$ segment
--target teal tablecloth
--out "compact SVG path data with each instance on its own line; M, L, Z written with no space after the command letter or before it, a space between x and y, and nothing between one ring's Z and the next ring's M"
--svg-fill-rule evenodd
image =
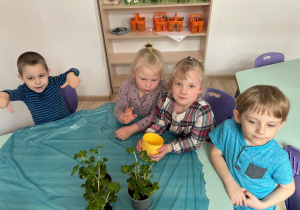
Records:
M74 154L82 150L88 150L102 144L102 157L108 157L108 171L114 180L119 182L122 188L118 195L117 202L112 204L116 210L121 209L133 209L126 192L127 184L125 180L129 177L121 172L121 166L134 161L134 157L126 154L126 147L136 146L137 141L142 137L142 133L136 134L125 141L120 141L114 137L114 133L121 125L114 119L113 114L114 103L110 103L92 110L85 110L77 112L64 119L40 125L32 126L19 130L12 134L0 150L0 209L60 209L85 209L87 203L82 196L84 192L80 186L83 182L76 174L71 176L72 169L78 162L73 159ZM198 159L196 152L192 152L180 154L168 154L153 167L153 181L159 181L160 188L153 196L150 209L208 209L208 200L205 190L205 182L203 177L202 166ZM166 131L163 135L165 142L171 141L175 137Z

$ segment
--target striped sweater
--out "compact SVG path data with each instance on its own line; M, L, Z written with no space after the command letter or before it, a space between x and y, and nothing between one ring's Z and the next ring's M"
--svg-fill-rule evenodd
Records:
M214 118L212 110L209 104L200 98L196 101L184 112L180 114L176 114L175 109L175 102L172 97L171 93L165 92L160 95L157 103L156 110L156 114L155 118L153 118L151 127L146 130L146 133L156 133L160 135L166 130L179 136L171 142L172 148L172 152L175 153L188 152L200 148L207 137L208 139L208 133L214 128L213 119Z
M70 113L65 103L61 94L60 88L66 81L66 77L69 72L74 72L78 76L80 71L74 68L72 68L65 73L53 77L49 76L49 81L48 85L42 93L37 93L29 89L25 83L14 90L3 90L10 94L9 101L22 101L26 104L28 108L31 113L33 120L35 124L39 124L57 120L61 119L69 115Z

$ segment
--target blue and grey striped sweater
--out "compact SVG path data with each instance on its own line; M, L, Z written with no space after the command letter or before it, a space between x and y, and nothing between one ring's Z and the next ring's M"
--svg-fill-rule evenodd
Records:
M63 74L53 77L49 76L49 84L42 93L37 93L29 89L25 83L17 88L19 89L11 90L3 90L10 94L10 101L22 101L26 104L28 108L31 113L33 120L35 124L39 124L57 120L61 119L69 115L70 113L67 107L61 94L60 86L62 86L66 81L66 77L69 72L74 72L78 76L80 71L74 68L72 68Z

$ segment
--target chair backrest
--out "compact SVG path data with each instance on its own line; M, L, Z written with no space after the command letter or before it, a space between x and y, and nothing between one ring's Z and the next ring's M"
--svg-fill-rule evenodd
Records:
M211 88L206 88L206 89L203 99L209 103L212 109L216 123L217 127L219 125L227 119L232 119L234 115L233 116L233 111L236 107L236 101L234 97L227 93L223 91L217 89Z
M68 85L68 86L65 87L61 89L61 93L66 104L71 114L75 112L78 106L78 98L77 94L76 89Z
M272 64L277 63L284 62L284 55L282 53L276 52L268 52L270 53L265 53L261 55L256 58L254 66L255 68Z
M285 147L285 150L289 153L289 157L293 172L294 179L296 188L295 191L295 193L285 201L286 207L287 210L294 210L299 209L300 205L300 199L299 201L300 193L300 150L290 145L289 145Z
M300 150L290 145L289 145L285 147L285 149L289 154L290 161L292 166L293 172L293 176L300 175Z

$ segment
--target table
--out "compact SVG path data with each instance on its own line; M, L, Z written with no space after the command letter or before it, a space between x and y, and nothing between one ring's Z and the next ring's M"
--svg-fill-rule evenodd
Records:
M289 98L291 106L287 121L279 131L275 137L275 140L284 147L287 145L292 145L300 149L300 143L299 138L300 134L300 130L298 126L298 121L300 117L300 113L299 109L300 105L300 99L299 95L300 89L300 58L297 59L279 63L252 69L241 71L236 73L236 76L239 88L241 92L252 86L261 84L277 86L285 95Z
M91 145L99 145L102 138L108 140L109 147L104 144L102 152L104 156L108 158L108 163L114 162L108 166L108 172L112 171L119 172L117 176L113 173L113 180L118 181L123 180L117 201L113 206L117 209L132 209L129 198L125 194L127 176L120 173L120 164L131 159L110 155L115 148L124 148L119 153L125 152L125 146L134 146L142 134L136 134L130 139L123 141L112 139L109 133L99 136L101 128L112 133L117 122L111 120L112 106L108 104L106 108L102 106L93 110L80 111L64 119L42 125L32 126L8 135L0 136L0 168L0 184L2 184L0 192L0 210L8 207L3 205L3 197L8 193L13 196L7 197L4 203L10 200L14 206L9 206L13 209L19 208L23 203L15 203L14 196L24 202L24 209L39 209L43 206L43 209L83 209L86 202L82 197L83 191L80 185L83 181L78 178L77 174L71 177L72 167L76 165L76 161L72 160L72 156L78 151L78 147L88 150ZM226 193L221 180L209 160L209 151L212 143L205 143L199 150L181 154L167 154L154 168L154 178L160 181L160 190L155 192L150 209L207 209L211 210L222 209L232 209L232 204ZM40 172L44 176L40 176L38 171L28 176L28 168L36 171L35 167L40 167L46 165L45 171ZM107 121L107 125L99 126L95 120L97 115ZM24 150L30 150L25 154L18 154L24 151L11 149L23 144L25 145ZM172 134L167 132L163 134L164 141L172 139ZM61 185L66 182L71 183L69 187L61 189ZM85 123L95 131L83 129ZM45 156L40 157L34 156L40 152ZM18 178L11 178L9 173L13 176L15 172ZM203 180L203 172L206 185L198 180ZM31 166L30 161L34 161L35 168ZM100 142L94 142L95 135ZM13 168L9 168L10 164L17 165ZM14 190L7 191L12 185ZM68 207L60 205L68 203ZM7 153L10 157L3 157ZM7 160L8 164L2 164ZM60 177L54 180L54 176ZM16 161L17 155L20 160ZM184 193L179 192L182 188ZM206 197L210 200L208 204ZM29 138L29 134L34 136ZM56 171L48 170L52 168ZM1 181L6 178L6 182ZM8 140L7 144L3 145Z

